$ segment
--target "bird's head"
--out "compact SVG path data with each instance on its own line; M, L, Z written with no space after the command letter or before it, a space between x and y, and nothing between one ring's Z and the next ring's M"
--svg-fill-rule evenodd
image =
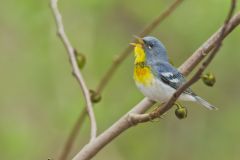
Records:
M156 38L151 36L148 36L143 38L137 37L136 38L136 43L132 43L130 44L134 46L135 59L135 63L143 62L150 63L158 61L168 61L168 56L167 58L166 50L163 44Z

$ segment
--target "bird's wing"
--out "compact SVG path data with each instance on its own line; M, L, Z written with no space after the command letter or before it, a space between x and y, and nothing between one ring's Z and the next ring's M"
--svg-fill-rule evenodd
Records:
M186 80L182 74L175 68L170 64L168 63L159 63L161 64L156 64L154 65L158 67L154 67L157 68L157 74L158 78L162 80L162 82L163 82L171 87L175 89L177 89L181 86L186 82ZM187 88L183 93L191 95L194 95L193 91L189 88Z
M181 86L186 82L186 80L182 74L175 68L170 64L167 62L158 63L160 62L156 63L155 63L152 68L153 74L159 78L162 82L171 87L175 89L177 89ZM196 100L197 102L201 104L207 108L211 110L216 109L218 109L217 108L209 103L205 100L198 96L189 88L188 88L182 93L193 96Z
M179 72L174 74L170 72L162 72L164 73L160 73L160 77L163 82L168 85L175 89L177 89L185 83L186 81L182 74L180 73ZM192 95L193 93L191 89L189 88L187 88L183 93Z

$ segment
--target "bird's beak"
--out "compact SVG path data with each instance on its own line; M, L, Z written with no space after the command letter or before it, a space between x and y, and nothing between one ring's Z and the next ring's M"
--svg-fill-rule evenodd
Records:
M137 43L128 43L131 45L135 47L136 45L137 47Z
M131 43L129 44L135 47L138 43L139 44L143 45L144 43L143 39L137 36L135 36L133 37L137 40L134 41L137 43Z

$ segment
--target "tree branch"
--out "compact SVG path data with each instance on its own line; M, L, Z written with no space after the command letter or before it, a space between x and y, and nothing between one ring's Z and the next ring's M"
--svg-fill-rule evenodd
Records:
M80 70L78 67L76 58L74 53L74 49L71 44L66 34L65 35L64 26L62 20L61 13L59 12L57 4L59 2L56 0L51 0L51 6L56 23L58 31L57 33L67 51L70 61L72 68L72 72L75 77L77 80L80 86L85 99L88 113L90 119L91 127L91 141L92 141L96 138L97 132L97 127L94 113L91 100L89 91L86 85Z
M145 112L155 103L147 98L145 98L140 102L135 106L135 107L116 122L110 127L97 137L95 140L88 144L84 146L81 150L73 159L74 160L86 160L90 159L99 151L106 145L123 132L135 124L133 124L131 122L128 115L132 113L136 113L140 114Z
M73 159L74 160L87 160L91 158L105 146L109 143L115 138L123 132L135 124L131 119L131 117L129 117L129 114L141 114L148 110L154 103L155 102L150 101L146 98L144 98L141 102L136 105L131 111L126 114L101 134L92 142L86 145ZM240 13L237 14L237 15L232 18L231 19L224 33L223 39L235 28L239 25L240 21ZM199 59L202 56L193 53L191 61L192 65L191 66L194 66L191 70L200 62ZM190 66L188 60L181 66L181 72L185 75L189 74L187 66ZM214 42L213 46L217 46L216 45L219 39L218 38L221 34L221 32L217 32L209 39L214 39L218 40ZM198 49L203 50L204 48L208 48L208 47L211 43L212 45L212 41L206 41L210 43L205 43ZM161 110L161 112L165 112L170 108L166 107L163 107L165 109ZM204 50L206 55L210 52L210 48L209 50ZM197 53L202 55L202 52L197 52ZM180 87L182 91L184 86ZM213 51L212 53L216 52L217 51Z

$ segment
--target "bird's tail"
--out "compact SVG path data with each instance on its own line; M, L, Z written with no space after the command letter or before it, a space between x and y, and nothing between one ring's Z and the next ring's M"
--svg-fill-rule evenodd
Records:
M198 96L195 96L195 98L197 102L205 107L210 110L217 110L218 108L212 105L205 100Z

